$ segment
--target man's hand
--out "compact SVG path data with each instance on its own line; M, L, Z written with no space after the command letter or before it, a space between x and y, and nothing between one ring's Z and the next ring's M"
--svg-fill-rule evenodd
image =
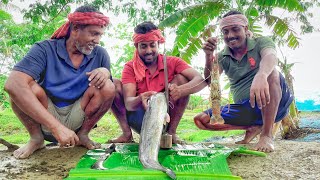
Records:
M153 95L157 93L158 92L152 91L148 91L143 93L142 93L139 95L141 99L142 105L146 111L147 107L148 109L148 99Z
M110 71L109 73L108 69L102 67L92 70L94 71L88 72L85 74L90 77L88 78L89 82L89 86L91 86L99 88L99 89L103 87L108 79L110 78Z
M256 100L259 109L261 109L267 105L268 103L269 105L270 100L269 85L267 81L267 75L263 74L257 73L254 78L250 89L250 103L252 108L256 107L255 106L255 102Z
M75 132L69 129L63 125L60 125L55 128L51 130L51 131L53 135L56 139L60 145L60 147L65 147L74 146L79 144L79 139Z
M203 45L202 47L206 55L212 55L214 51L216 48L218 39L215 37L210 37Z
M169 84L169 88L168 86L170 98L175 102L176 101L182 97L182 91L179 87L178 85L174 84Z

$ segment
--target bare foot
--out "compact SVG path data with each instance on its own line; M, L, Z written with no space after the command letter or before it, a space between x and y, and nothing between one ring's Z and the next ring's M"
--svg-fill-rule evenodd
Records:
M106 142L109 143L130 143L134 142L132 136L132 134L129 135L131 136L128 136L124 134L121 135L117 138L111 139Z
M172 136L172 144L186 144L186 142L178 137L176 134L171 134Z
M86 147L86 148L91 150L92 149L96 149L101 148L101 144L99 143L94 142L88 137L89 136L85 134L81 135L83 134L78 134L79 140L79 144L77 144L85 147Z
M24 146L18 149L13 152L14 157L18 159L23 159L27 158L37 150L41 149L45 147L44 142L44 140L40 138L41 139L37 139L33 138L35 139L30 139L28 143Z
M257 144L255 145L254 150L258 151L267 152L272 152L274 151L273 138L265 135L261 136L263 135L261 135L259 140Z
M233 130L244 129L246 130L250 127L248 126L238 126L227 124L217 124L219 123L211 124L210 122L210 118L208 117L209 118L195 119L194 118L194 122L199 129L214 131L218 131Z
M260 135L262 128L261 130L261 126L251 126L253 127L249 127L246 131L246 133L244 139L240 141L234 142L237 144L247 144L253 140L259 133Z

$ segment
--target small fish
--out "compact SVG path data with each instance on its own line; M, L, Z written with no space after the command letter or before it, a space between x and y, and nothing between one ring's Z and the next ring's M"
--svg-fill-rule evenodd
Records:
M149 102L148 108L144 116L141 130L140 135L139 153L139 157L140 161L145 168L153 169L162 171L168 175L171 179L176 179L176 174L170 169L162 166L158 161L158 155L160 147L160 142L163 128L163 124L167 114L167 108L166 99L164 93L158 93L151 96Z

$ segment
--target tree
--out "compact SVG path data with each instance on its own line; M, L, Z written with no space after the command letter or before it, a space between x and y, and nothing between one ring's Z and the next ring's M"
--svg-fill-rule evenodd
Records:
M15 62L20 60L26 52L35 42L49 38L54 31L63 23L66 16L70 11L70 7L63 7L60 11L56 13L51 13L45 17L49 20L45 21L44 19L39 19L36 14L43 8L40 3L34 5L35 9L32 9L28 12L24 9L25 15L25 22L20 24L16 24L13 20L11 14L5 11L0 10L0 20L1 24L0 29L1 33L0 37L2 41L0 43L0 53L7 58L12 57ZM3 6L5 4L0 4Z
M125 63L133 58L134 51L135 47L134 48L131 38L131 32L129 36L129 33L126 31L131 28L129 28L128 24L124 23L120 23L122 24L118 24L114 31L118 33L116 33L112 34L108 33L109 36L113 36L113 38L116 38L118 43L112 47L111 46L112 50L115 54L120 54L120 55L116 62L112 64L111 69L112 76L120 79L122 74L122 70Z
M287 46L294 48L299 47L299 39L296 32L291 27L289 22L293 20L301 20L301 31L308 33L313 31L314 27L309 23L308 18L313 15L306 12L312 5L312 3L306 2L301 2L297 0L289 0L285 1L281 0L253 0L249 1L243 0L213 0L186 7L172 14L159 24L159 28L171 28L176 27L176 37L174 46L172 51L172 55L183 57L189 63L193 56L197 54L202 44L202 40L208 38L208 31L215 32L217 25L217 20L221 18L221 16L231 9L237 9L248 17L249 23L249 29L254 32L254 36L261 36L262 28L258 23L264 21L268 27L272 29L274 39L278 38L283 39L287 42ZM282 18L273 14L275 8L292 13L293 16Z
M160 28L177 27L176 34L177 36L171 54L175 56L179 56L188 62L190 62L193 56L196 55L201 48L204 40L211 36L211 33L215 32L218 24L215 23L221 16L231 9L236 9L246 15L249 21L248 27L254 34L254 36L261 36L262 27L257 23L263 21L273 31L273 38L281 47L285 44L292 49L299 47L299 39L297 34L293 28L291 27L289 22L293 20L302 22L300 29L302 33L311 33L315 28L308 22L308 17L312 17L312 14L308 12L308 9L314 5L319 5L319 2L314 0L307 2L301 2L297 0L267 0L253 0L249 1L243 0L224 0L226 1L217 0L213 1L208 1L198 4L186 7L172 14L160 23ZM292 132L298 127L296 125L298 121L296 114L297 112L295 103L292 103L290 109L291 116L294 120L287 118L283 125L288 128L285 129ZM292 92L293 93L292 77L290 73L290 70L293 64L288 64L286 58L284 63L280 62L279 64L282 71L284 72ZM286 17L278 16L273 13L275 8L290 12L292 16Z
M295 98L290 106L290 115L284 118L281 123L282 125L282 137L285 138L291 136L292 133L297 131L297 130L299 127L299 121L297 109L296 104ZM294 96L293 81L294 79L291 73L292 67L297 63L288 63L287 58L285 57L280 49L283 59L283 61L279 60L278 63L278 65L280 68L285 77L286 81L290 91Z

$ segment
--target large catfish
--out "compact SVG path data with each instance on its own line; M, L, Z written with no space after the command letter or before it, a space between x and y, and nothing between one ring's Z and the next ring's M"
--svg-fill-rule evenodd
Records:
M139 155L140 161L145 168L148 168L162 171L166 173L167 175L173 179L176 179L176 175L171 169L163 167L158 161L158 155L160 147L160 143L163 127L164 121L167 115L167 108L166 99L164 93L158 93L151 96L149 102L148 109L147 109L143 119L142 126L140 134Z

